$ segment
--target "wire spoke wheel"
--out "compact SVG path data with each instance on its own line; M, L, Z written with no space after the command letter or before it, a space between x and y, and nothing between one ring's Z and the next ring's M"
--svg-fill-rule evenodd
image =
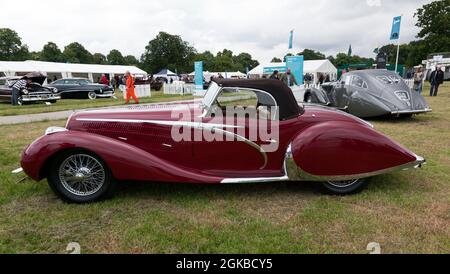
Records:
M106 175L104 167L99 161L90 155L82 154L75 154L64 160L59 169L59 178L62 185L68 192L78 196L89 196L98 192L105 183Z

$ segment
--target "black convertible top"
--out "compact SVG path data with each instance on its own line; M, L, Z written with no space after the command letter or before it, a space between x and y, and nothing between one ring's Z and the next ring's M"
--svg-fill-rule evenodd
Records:
M282 82L278 80L268 79L249 80L221 79L213 79L217 84L222 87L237 88L246 88L265 91L273 96L277 103L279 107L279 112L280 120L286 120L300 115L303 111L298 104L295 98L291 89L287 85Z

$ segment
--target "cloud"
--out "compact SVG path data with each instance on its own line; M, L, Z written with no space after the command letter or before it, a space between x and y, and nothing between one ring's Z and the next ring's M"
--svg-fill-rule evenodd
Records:
M347 52L348 46L352 44L354 55L373 56L372 52L375 47L389 43L389 34L393 16L404 14L401 38L403 42L414 40L418 31L413 16L416 9L431 0L347 0L343 1L327 0L278 0L274 1L252 0L230 0L226 1L212 0L183 1L179 0L166 1L116 0L85 0L71 1L49 0L34 1L18 0L2 2L2 15L0 19L0 27L8 27L16 30L31 50L40 50L49 40L57 43L61 48L73 41L81 42L89 51L106 54L112 49L118 49L124 54L141 55L149 40L153 39L159 31L166 31L172 34L177 34L192 44L200 51L209 50L215 53L225 48L238 52L249 52L261 62L269 61L274 56L282 57L287 51L289 31L295 29L295 53L305 48L311 48L322 51L329 55L339 52Z

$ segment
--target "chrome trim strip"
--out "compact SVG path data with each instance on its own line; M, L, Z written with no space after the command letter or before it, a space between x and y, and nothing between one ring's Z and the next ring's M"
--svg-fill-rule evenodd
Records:
M223 184L231 184L250 183L257 183L274 182L278 182L289 181L289 180L288 176L284 176L282 177L271 177L251 178L235 178L225 179L220 182Z

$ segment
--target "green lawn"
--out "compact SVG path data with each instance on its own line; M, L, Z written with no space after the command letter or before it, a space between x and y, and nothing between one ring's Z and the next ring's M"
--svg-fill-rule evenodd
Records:
M60 100L53 104L48 106L43 103L39 103L20 106L13 106L5 102L0 102L0 116L7 116L27 114L32 114L50 112L81 109L122 105L125 103L122 93L122 92L116 92L117 99L110 98L106 98L94 100L90 100L86 99L82 100L74 99L73 100L69 99ZM154 103L172 101L193 99L194 97L190 95L180 96L182 95L166 95L161 92L152 91L152 98L141 98L139 103ZM130 103L135 103L132 99Z
M314 183L283 183L244 185L222 185L212 186L142 183L130 183L121 185L114 199L90 205L71 205L61 202L50 190L45 181L36 184L28 180L20 184L15 183L20 177L9 172L17 167L22 149L40 135L46 127L53 125L63 126L65 121L35 123L25 125L1 126L0 139L0 253L64 253L68 242L79 242L83 253L302 253L367 253L366 248L369 242L379 242L383 253L450 253L450 83L446 83L437 99L426 97L433 109L432 113L404 120L372 121L376 128L428 159L428 164L421 170L395 173L375 178L367 190L358 195L342 197L322 195Z

